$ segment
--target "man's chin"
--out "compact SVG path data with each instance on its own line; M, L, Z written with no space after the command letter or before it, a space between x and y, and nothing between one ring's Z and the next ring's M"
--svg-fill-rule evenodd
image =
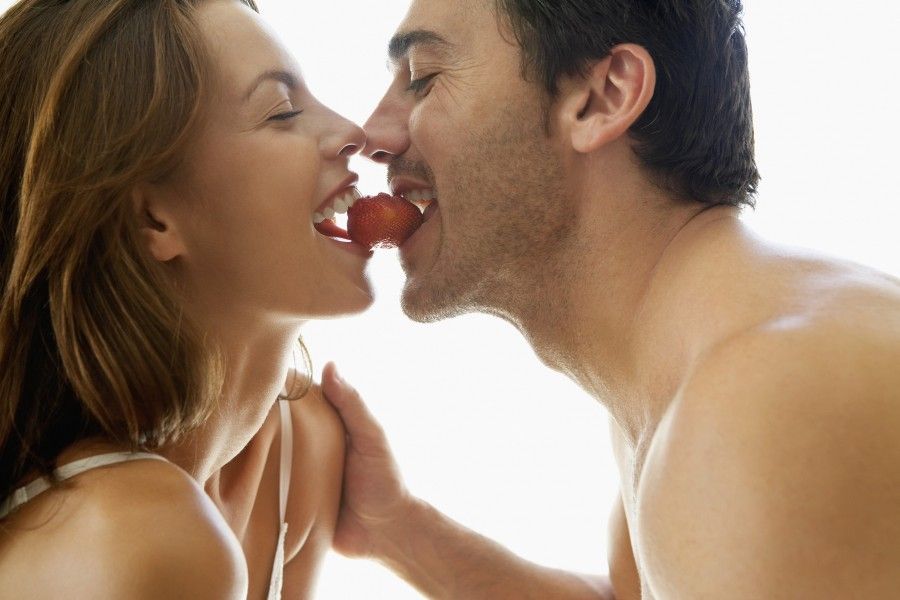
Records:
M401 307L405 315L413 321L421 323L429 323L438 321L445 318L430 299L421 287L413 286L408 281L401 295Z
M444 293L436 286L431 286L414 278L408 278L401 296L401 308L408 318L418 323L432 323L464 314L468 312L459 302L448 293Z

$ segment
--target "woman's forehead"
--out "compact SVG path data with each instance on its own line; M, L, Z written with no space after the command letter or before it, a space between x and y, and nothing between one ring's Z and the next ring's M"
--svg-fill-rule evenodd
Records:
M210 50L213 66L216 70L219 85L223 88L219 91L233 97L237 101L243 102L263 73L278 71L292 72L299 78L296 62L259 15L238 0L210 0L201 4L198 11L198 23Z

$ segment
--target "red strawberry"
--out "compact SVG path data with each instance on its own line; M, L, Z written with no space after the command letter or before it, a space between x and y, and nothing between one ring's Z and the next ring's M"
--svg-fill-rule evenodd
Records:
M393 248L401 245L423 224L423 215L415 205L401 197L381 193L373 197L363 197L356 201L348 212L348 232L351 240L370 248Z

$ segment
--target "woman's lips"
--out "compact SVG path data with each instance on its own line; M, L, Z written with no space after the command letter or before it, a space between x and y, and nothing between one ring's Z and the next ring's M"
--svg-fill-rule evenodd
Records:
M363 257L369 258L373 256L373 252L362 245L352 241L346 231L340 227L332 220L326 220L314 225L315 229L320 233L342 249L353 253ZM342 239L348 241L337 241Z
M341 249L366 259L372 258L375 255L373 251L360 244L353 242L341 241L335 238L328 238L326 242L336 246Z

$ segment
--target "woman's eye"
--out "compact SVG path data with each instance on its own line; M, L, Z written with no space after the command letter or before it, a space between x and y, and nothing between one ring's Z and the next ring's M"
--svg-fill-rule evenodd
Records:
M303 113L302 109L295 111L291 111L277 114L272 116L267 119L269 121L287 121L296 117Z
M429 83L438 75L435 73L421 78L411 80L408 86L408 91L412 91L416 96L427 95Z

